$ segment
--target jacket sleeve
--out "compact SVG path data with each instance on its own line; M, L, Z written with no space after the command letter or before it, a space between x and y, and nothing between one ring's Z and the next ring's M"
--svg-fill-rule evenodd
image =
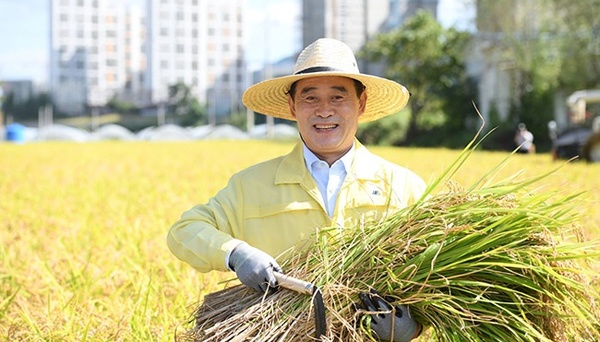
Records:
M167 244L172 253L181 260L187 263L200 272L208 272L213 270L222 271L228 270L225 261L227 253L241 242L233 237L241 221L237 214L242 212L243 201L242 196L238 195L242 188L234 175L226 187L219 192L205 204L197 205L183 213L180 219L171 227L167 236Z

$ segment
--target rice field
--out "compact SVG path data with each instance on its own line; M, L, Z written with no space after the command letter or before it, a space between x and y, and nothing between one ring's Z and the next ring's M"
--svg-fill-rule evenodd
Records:
M200 274L171 255L165 241L167 230L183 211L197 203L203 202L225 185L231 174L251 164L286 153L293 147L292 142L250 141L196 141L192 142L103 142L82 144L57 142L17 145L0 143L0 341L172 341L175 335L188 328L186 322L206 294L222 289L225 281L233 278L233 274L219 273ZM584 192L579 201L580 222L588 239L600 239L600 166L586 163L553 161L548 154L510 156L506 153L476 151L452 179L465 187L483 178L493 183L509 176L532 177L560 168L541 181L533 191L560 191L566 194ZM414 149L371 146L372 151L398 164L411 168L427 180L433 180L453 162L460 152L442 149ZM486 176L487 172L509 156L509 161L500 172Z

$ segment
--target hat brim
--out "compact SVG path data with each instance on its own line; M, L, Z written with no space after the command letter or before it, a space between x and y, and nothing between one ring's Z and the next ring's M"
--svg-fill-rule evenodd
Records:
M327 71L320 72L285 76L267 80L258 83L248 88L243 94L242 101L246 107L258 113L288 120L295 121L290 111L286 94L293 83L299 80L313 77L340 76L358 80L365 86L368 98L365 112L359 118L360 123L373 121L398 112L406 106L410 95L405 87L393 81L372 75Z

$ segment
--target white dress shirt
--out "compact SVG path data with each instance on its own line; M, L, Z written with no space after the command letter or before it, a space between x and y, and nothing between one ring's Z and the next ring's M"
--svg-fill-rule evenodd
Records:
M321 160L303 144L304 153L304 157L307 168L315 181L321 193L328 215L332 218L334 211L339 191L347 174L347 171L350 167L355 154L354 145L343 157L339 159L330 167L327 162Z

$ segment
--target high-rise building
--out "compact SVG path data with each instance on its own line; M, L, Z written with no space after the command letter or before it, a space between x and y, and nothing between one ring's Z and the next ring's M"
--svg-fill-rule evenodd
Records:
M352 50L357 51L370 39L377 33L387 31L400 25L404 20L412 15L419 9L424 9L432 12L436 17L438 0L302 0L303 20L303 46L306 46L315 40L322 37L338 39L346 43Z
M54 102L61 112L74 115L84 113L89 107L104 106L111 98L120 96L124 92L129 92L131 102L141 102L142 91L140 79L144 61L141 51L141 40L143 35L142 16L139 9L116 6L109 1L89 0L56 0L50 2L50 88Z
M430 10L436 17L438 0L302 0L303 21L302 25L303 29L302 46L306 46L319 38L333 38L343 41L355 52L359 51L365 44L377 34L391 30L401 25L406 19L415 14L418 9ZM384 75L385 65L381 62L370 62L358 59L359 67L362 72L378 75Z
M197 0L147 0L148 13L147 17L148 37L146 44L146 52L148 59L146 87L149 91L152 103L159 103L168 100L168 86L181 82L191 87L195 95L201 103L208 103L209 118L241 110L240 98L246 84L246 75L244 59L244 48L243 15L244 0L223 0L219 1Z
M121 2L113 0L52 0L51 5L51 21L50 82L53 99L60 111L74 115L85 113L89 107L102 107L113 98L133 103L139 106L150 106L164 104L169 100L168 87L183 82L201 103L207 103L210 118L241 109L240 97L246 85L246 67L244 61L243 0L146 0L145 9L123 6Z
M359 50L372 35L380 30L380 26L384 24L389 14L389 0L303 0L303 46L307 46L315 40L319 38L332 38L340 40L346 43L351 49L355 51Z
M430 12L434 18L437 18L437 9L439 0L391 0L392 6L398 6L398 13L393 9L394 16L400 16L400 23L414 15L417 11L421 10L425 10Z

